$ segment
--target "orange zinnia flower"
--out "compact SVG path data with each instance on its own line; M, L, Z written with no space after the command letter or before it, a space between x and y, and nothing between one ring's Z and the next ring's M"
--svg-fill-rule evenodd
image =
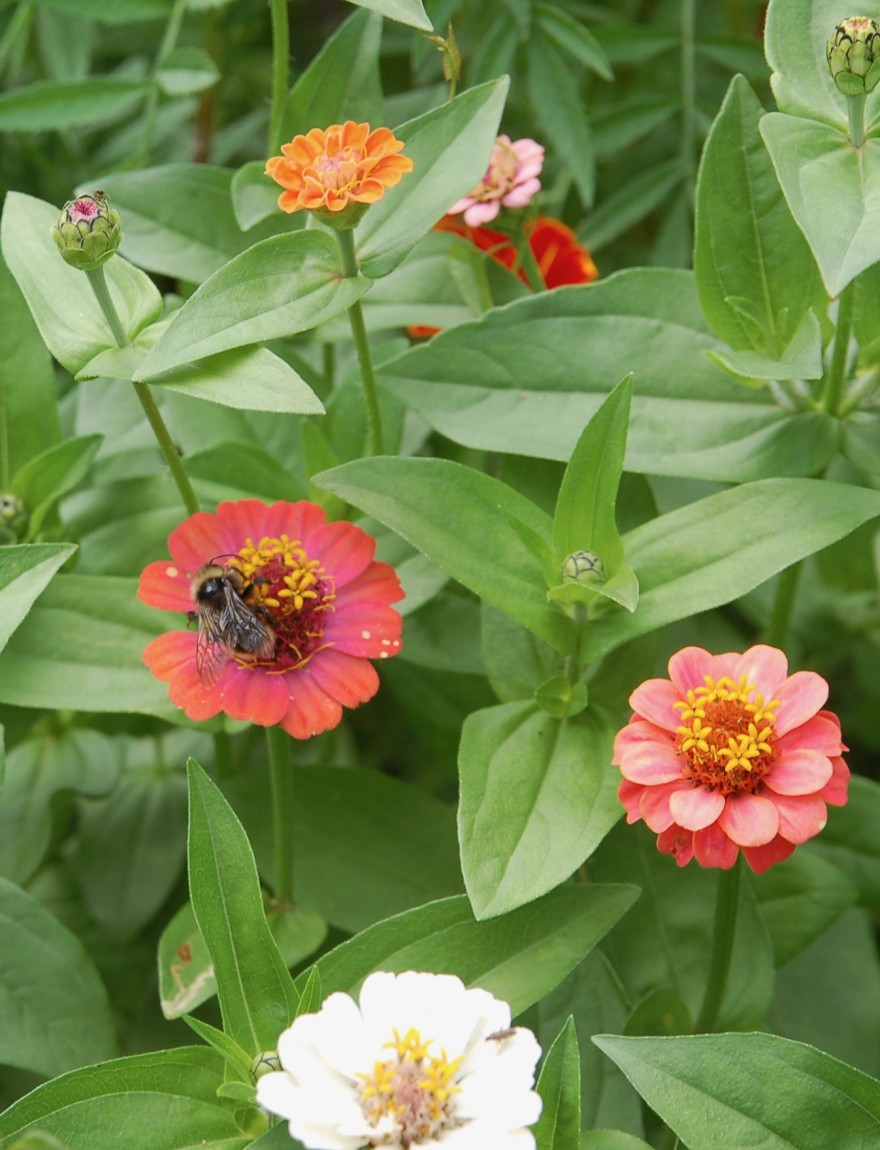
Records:
M279 207L288 214L303 209L333 213L340 213L352 204L369 205L381 199L387 189L394 186L414 165L409 158L398 155L404 145L388 128L382 127L371 131L369 124L347 121L341 125L332 125L326 129L315 128L281 146L282 155L270 157L264 172L285 189L278 199Z

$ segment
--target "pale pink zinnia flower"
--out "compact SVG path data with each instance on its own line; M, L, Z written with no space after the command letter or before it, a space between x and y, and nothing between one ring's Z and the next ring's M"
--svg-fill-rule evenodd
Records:
M614 758L624 776L618 791L630 824L641 819L658 835L658 848L684 866L694 856L701 866L731 868L741 848L751 868L759 873L789 856L796 846L820 832L826 824L826 803L840 806L846 803L849 771L841 755L844 750L838 716L822 708L828 696L828 683L815 672L802 671L789 675L786 655L776 648L759 644L742 653L713 655L699 647L687 647L669 659L669 679L651 679L640 685L628 700L635 713L615 739Z
M545 149L533 139L525 138L512 142L507 135L500 135L496 141L487 170L480 184L448 210L449 215L463 213L464 222L470 227L479 227L495 219L502 205L511 208L521 208L528 205L541 186L538 176L542 169Z

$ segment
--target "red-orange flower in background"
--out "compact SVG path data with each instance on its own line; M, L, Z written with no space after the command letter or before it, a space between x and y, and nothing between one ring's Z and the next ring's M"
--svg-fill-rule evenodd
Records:
M344 707L354 708L373 697L380 682L370 660L394 656L401 648L401 615L390 606L404 596L393 567L374 560L375 539L348 522L328 523L321 507L308 502L266 504L250 499L220 504L214 514L199 511L169 535L170 561L151 562L142 573L137 596L155 608L200 615L200 629L164 633L148 644L143 659L155 676L168 684L170 699L193 720L204 720L223 712L233 718L267 726L279 724L294 738L306 738L339 725ZM206 595L206 576L213 578Z
M598 278L599 273L587 248L580 244L574 232L563 223L551 217L540 216L526 224L526 235L546 288L551 289L567 285L591 283ZM528 284L529 280L521 265L520 255L510 236L486 227L469 227L461 218L446 215L435 225L433 230L448 232L461 236L508 269L516 271L519 279ZM407 332L414 338L427 338L442 330L436 326L422 325L410 325Z
M396 185L402 176L412 170L412 160L398 154L405 145L386 127L371 130L369 124L347 121L341 125L332 125L326 129L314 128L304 135L296 135L290 143L281 146L282 155L270 157L264 171L284 189L278 200L279 207L289 214L303 209L339 213L353 204L369 205L381 199L387 189Z
M698 647L687 647L669 659L669 679L651 679L640 685L628 700L635 713L615 739L614 758L624 776L618 791L630 824L641 819L659 836L657 846L683 866L695 856L700 866L731 868L741 849L753 871L761 873L825 827L828 805L846 804L849 771L842 757L841 727L837 716L823 709L829 685L815 672L803 671L789 675L784 652L761 644L741 653L714 655Z

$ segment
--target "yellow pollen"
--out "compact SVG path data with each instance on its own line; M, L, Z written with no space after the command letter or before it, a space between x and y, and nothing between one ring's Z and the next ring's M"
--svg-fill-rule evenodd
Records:
M774 742L777 700L765 701L755 685L744 676L735 681L725 676L716 681L710 676L705 676L704 685L687 691L684 698L672 704L681 714L682 724L677 728L676 751L684 760L683 774L697 785L706 786L730 794L745 790L754 793L775 758Z

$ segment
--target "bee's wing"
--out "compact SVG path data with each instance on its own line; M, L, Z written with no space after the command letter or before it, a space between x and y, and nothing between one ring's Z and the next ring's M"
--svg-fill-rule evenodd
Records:
M225 640L217 618L205 610L199 612L198 629L196 644L196 666L199 677L206 686L213 686L231 657L230 647Z
M231 585L224 583L224 606L221 616L221 626L223 634L228 645L238 651L267 659L274 651L274 635L271 629L255 611L246 604Z

